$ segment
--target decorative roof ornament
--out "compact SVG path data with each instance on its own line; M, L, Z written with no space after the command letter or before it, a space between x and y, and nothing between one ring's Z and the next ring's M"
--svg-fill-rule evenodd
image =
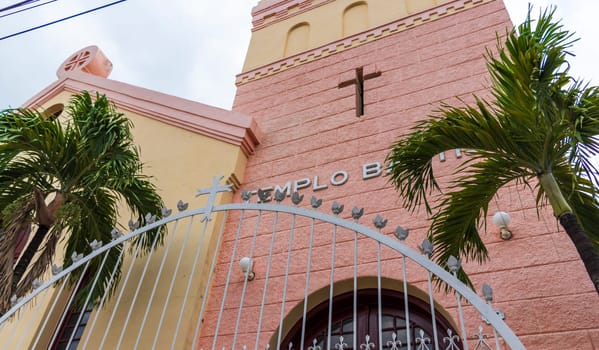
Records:
M88 46L74 53L61 64L56 73L58 78L62 78L73 72L81 72L105 78L109 76L112 71L113 67L112 63L97 46Z

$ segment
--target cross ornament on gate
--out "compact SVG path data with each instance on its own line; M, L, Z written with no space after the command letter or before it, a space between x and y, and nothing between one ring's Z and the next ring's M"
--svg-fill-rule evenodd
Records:
M340 82L338 85L338 88L342 88L351 85L355 85L356 114L357 117L360 117L364 115L364 81L375 78L381 76L381 72L378 70L372 73L364 74L364 67L359 67L361 68L356 68L355 73L356 74L355 78Z
M208 189L199 189L196 194L196 197L206 194L209 194L208 202L206 207L206 211L200 220L200 222L211 221L211 215L216 197L216 194L222 192L231 192L232 184L220 186L219 183L225 177L223 176L218 177L214 176L213 179L213 186Z

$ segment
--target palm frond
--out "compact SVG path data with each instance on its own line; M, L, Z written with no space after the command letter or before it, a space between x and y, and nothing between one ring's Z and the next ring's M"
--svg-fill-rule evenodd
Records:
M0 228L0 254L0 266L1 271L0 276L0 313L4 313L10 306L9 301L13 294L11 287L12 285L13 268L15 263L14 257L16 243L19 237L18 236L26 227L31 225L31 214L35 206L33 196L29 196L21 199L4 208L0 221L2 225Z
M487 215L489 204L496 195L499 189L507 184L516 180L526 181L527 169L514 168L510 158L492 157L472 163L464 175L455 180L443 200L436 208L436 213L431 217L430 236L431 240L435 246L434 258L441 266L445 266L450 256L483 263L488 257L487 250L478 231L486 227L485 219ZM458 277L467 283L471 283L462 269ZM535 174L529 174L530 178Z
M131 131L132 124L105 96L97 94L93 97L87 92L73 95L67 108L67 117L60 120L44 120L44 115L34 110L21 109L9 110L0 113L0 208L6 209L25 198L30 198L34 190L40 190L47 195L53 192L59 193L67 200L58 211L56 222L49 235L18 287L18 294L25 292L31 286L30 282L48 267L54 254L59 237L65 240L65 257L63 264L67 266L72 263L71 256L74 252L86 254L92 252L89 243L95 240L107 243L111 240L111 231L117 224L117 217L128 214L117 213L117 203L124 202L132 214L145 224L145 216L148 212L158 216L163 205L150 178L142 174L142 164ZM99 281L92 289L92 303L96 304L102 294L111 292L116 285L108 283L110 274L106 271L120 268L122 261L112 255L120 253L119 248L107 258L106 268L100 268L96 259L90 263L90 271L100 273ZM155 236L161 244L166 229L162 228L137 239L145 252L149 250ZM5 216L7 222L15 218L11 215ZM116 282L121 271L115 271ZM71 282L80 276L74 273Z
M460 148L472 151L469 161L483 157L497 155L501 157L505 154L513 154L513 150L518 147L506 132L496 114L486 101L477 99L475 106L453 107L444 105L437 111L436 115L420 123L410 130L411 134L402 138L393 145L389 154L386 159L386 164L391 170L390 179L399 191L405 203L406 207L412 210L423 204L430 214L431 210L429 197L432 192L440 189L433 171L433 157L442 152ZM526 162L527 158L516 161Z
M598 172L592 158L599 153L599 145L596 138L599 133L599 88L588 86L568 76L570 48L577 39L554 19L555 7L541 12L536 20L532 18L530 8L526 21L498 39L496 50L486 52L487 66L491 79L492 103L475 97L475 104L456 107L444 105L431 118L419 123L393 145L386 161L391 170L391 180L410 210L424 204L428 213L432 213L430 195L440 188L433 172L432 159L439 152L457 148L465 148L471 156L458 167L455 180L449 190L437 195L430 231L431 238L438 248L434 256L442 266L451 255L481 262L487 257L487 252L478 232L486 217L489 201L502 186L514 180L526 183L535 176L541 183L537 185L537 208L550 202L555 212L572 211L580 220L589 237L597 244L598 238L595 226L599 219Z
M12 291L15 295L20 296L25 295L33 289L33 281L41 278L51 265L55 254L61 231L59 226L54 226L48 233L46 240L40 249L35 259L32 260L27 271L23 276L18 284L17 289Z

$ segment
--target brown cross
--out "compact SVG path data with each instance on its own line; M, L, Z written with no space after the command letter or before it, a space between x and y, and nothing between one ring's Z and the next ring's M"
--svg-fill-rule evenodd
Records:
M364 81L370 79L378 77L382 74L378 71L364 75L363 66L355 70L356 74L355 78L345 81L339 83L337 88L342 88L351 85L355 85L356 111L356 116L360 117L364 115Z

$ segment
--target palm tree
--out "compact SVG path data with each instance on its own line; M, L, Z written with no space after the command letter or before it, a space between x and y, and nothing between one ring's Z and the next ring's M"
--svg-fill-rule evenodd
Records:
M73 253L91 253L90 243L94 240L105 243L111 241L111 232L117 223L118 204L125 204L130 210L132 217L144 224L146 213L160 214L163 203L149 177L142 174L142 166L137 148L133 142L130 122L105 96L97 94L94 101L88 92L72 96L67 109L67 117L53 120L38 111L25 109L7 110L0 114L0 207L2 211L0 239L0 314L10 307L9 299L15 295L19 297L30 291L33 281L44 273L52 262L59 238L65 238L63 267L71 264ZM92 291L89 285L81 291L81 296L92 292L91 303L97 303L105 292L111 292L116 284L108 285L113 267L123 262L118 259L121 247L109 253L104 268L100 269L100 259L93 260L87 273L100 273L99 279ZM146 251L150 249L154 238L162 241L164 229L139 238L137 243ZM20 253L16 243L27 236L32 222L38 227L26 249Z
M420 122L406 135L394 143L386 160L391 170L390 178L404 200L404 204L412 211L423 204L431 219L430 236L435 244L437 261L443 265L451 255L483 263L489 256L478 229L484 226L489 203L500 189L508 184L521 183L535 189L537 208L549 202L554 214L574 244L599 294L599 258L596 251L599 246L599 203L597 197L597 171L590 159L599 153L599 146L595 137L599 132L599 89L575 80L568 75L567 51L577 39L558 22L553 19L555 8L541 12L537 21L532 20L530 7L527 18L521 25L508 32L503 46L498 36L497 52L487 51L486 58L491 80L492 101L474 96L475 103L469 105L464 103L457 107L444 104L428 119ZM451 184L442 191L433 172L432 158L442 151L464 148L469 155L458 169ZM460 277L469 282L462 272Z

